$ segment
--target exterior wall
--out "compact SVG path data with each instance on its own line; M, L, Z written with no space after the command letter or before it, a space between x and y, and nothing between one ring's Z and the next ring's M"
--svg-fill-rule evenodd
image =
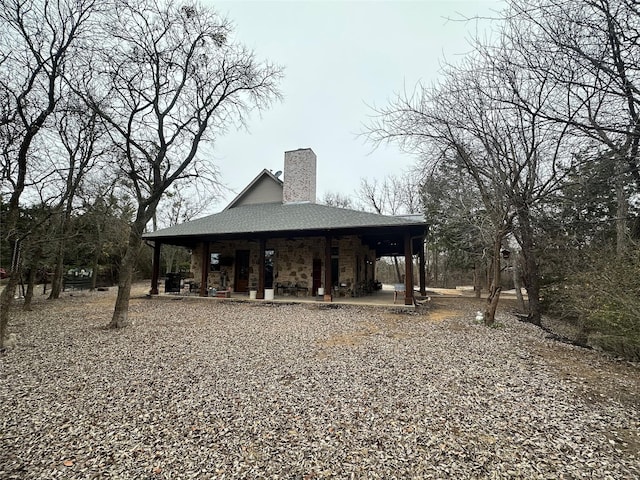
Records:
M219 271L209 271L207 288L213 287L219 289L230 287L235 290L234 280L235 278L235 260L236 250L250 250L250 272L249 287L252 288L257 285L257 274L256 265L258 261L258 243L245 240L240 241L218 242L209 244L209 253L219 253L223 257L230 257L234 259L233 265L221 265ZM191 261L191 271L196 281L201 279L202 243L197 246L192 252Z
M280 239L267 242L267 249L275 249L274 282L288 282L295 284L306 283L308 287L312 288L312 277L313 259L320 259L322 263L322 270L321 277L324 288L325 268L325 237L312 237L286 240ZM364 260L366 255L370 260L375 260L375 252L362 244L357 236L351 236L332 241L332 247L338 247L339 279L333 279L334 283L338 282L350 288L357 283L357 269L360 269L360 281L364 280ZM358 262L356 265L356 257L358 257ZM370 273L371 279L374 273Z
M272 179L265 175L258 183L254 185L250 191L248 191L234 207L245 205L265 203L275 203L283 201L283 186Z
M322 274L324 277L324 238L318 237L309 237L311 238L277 239L267 241L267 249L275 249L274 274L274 282L281 283L288 282L292 284L305 284L311 291L312 285L312 271L314 259L321 259L323 264Z
M322 263L322 282L324 287L325 265L325 237L311 237L287 239L282 238L267 240L266 250L274 250L274 283L305 284L311 294L313 279L313 259L320 259ZM332 246L339 248L339 279L332 279L349 288L354 287L358 281L364 281L365 256L371 261L375 261L375 252L362 244L356 235L333 240ZM213 243L209 247L210 253L218 253L225 257L235 257L236 250L250 250L249 289L257 289L258 279L259 242L243 240ZM235 274L234 266L221 266L219 272L208 272L208 287L222 288L225 284L235 290L233 283ZM192 251L191 270L196 280L201 279L202 244ZM369 279L374 279L373 264L369 270ZM226 276L226 284L221 280Z
M283 203L306 202L316 203L316 154L310 149L299 149L297 150L285 152L284 167L284 175L283 198Z
M339 279L333 279L334 284L338 282L348 288L354 287L357 283L365 280L364 276L365 266L365 257L371 261L375 262L375 251L362 244L357 236L349 236L333 241L333 247L337 246L339 255L338 261L339 271ZM369 280L373 279L373 265L369 270Z

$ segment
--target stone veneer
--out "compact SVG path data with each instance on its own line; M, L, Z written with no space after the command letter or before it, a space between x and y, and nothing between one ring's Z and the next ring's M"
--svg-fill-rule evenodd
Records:
M278 239L268 240L266 244L266 250L274 250L274 283L307 284L310 296L313 282L312 276L313 260L319 258L322 262L322 281L324 281L325 251L325 242L324 237L310 237L308 238ZM364 280L365 256L371 261L375 261L375 252L362 244L357 236L348 236L333 240L332 245L339 248L339 282L346 285L350 288L355 285L358 276L357 267L360 271L359 281ZM250 267L249 288L254 290L258 286L258 273L257 266L259 255L259 242L241 241L231 241L210 244L210 253L218 253L226 257L235 257L236 250L250 250ZM227 285L234 289L234 266L221 266L221 272L209 272L208 279L208 287L221 288L221 274L225 272L228 279ZM191 264L191 270L195 278L199 279L201 274L202 244L192 251ZM369 278L373 278L374 270L371 266ZM358 261L356 266L356 256Z

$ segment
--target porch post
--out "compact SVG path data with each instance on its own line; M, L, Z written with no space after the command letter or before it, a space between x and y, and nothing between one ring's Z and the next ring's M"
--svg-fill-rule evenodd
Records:
M152 265L152 274L150 294L153 295L157 295L159 292L158 287L160 264L161 242L155 240L154 245Z
M204 240L203 245L202 253L201 278L199 296L204 297L208 295L208 291L207 287L208 281L208 274L210 267L210 263L209 242Z
M420 293L424 297L426 294L426 275L425 252L425 239L423 236L420 243L419 258L419 271Z
M265 281L265 259L266 239L260 239L259 242L258 268L258 283L256 297L258 299L264 299Z
M408 231L405 233L404 240L405 264L405 305L413 305L413 279L412 256L412 246L410 234Z
M332 271L331 260L331 248L332 240L331 235L325 235L325 254L324 269L325 273L324 278L324 302L332 302L332 276L331 269Z

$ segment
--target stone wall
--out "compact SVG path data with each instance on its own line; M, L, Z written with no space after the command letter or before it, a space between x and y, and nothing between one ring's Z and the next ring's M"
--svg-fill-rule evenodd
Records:
M304 284L311 290L312 284L312 279L313 259L324 259L324 238L311 237L311 238L276 239L267 242L267 249L272 249L275 251L274 264L274 283L283 283L288 282L292 284Z
M274 283L304 284L308 287L310 296L313 281L312 274L314 259L320 259L322 263L321 279L324 284L325 252L325 237L310 237L308 238L274 239L266 241L266 250L274 250ZM339 248L339 282L346 285L350 288L356 284L357 280L363 281L366 256L371 261L375 261L375 252L362 244L357 236L349 236L333 240L332 245ZM224 257L235 257L236 250L250 250L249 289L257 289L258 279L259 241L231 241L210 244L209 249L210 253L218 253ZM226 277L226 285L234 289L234 266L221 266L220 271L210 271L208 277L208 287L223 288L222 278ZM196 280L201 278L202 244L192 251L191 264L191 270ZM373 279L373 266L369 271L369 279Z
M334 240L333 246L338 246L339 258L338 257L339 273L338 283L346 285L349 289L355 286L358 281L364 281L365 258L375 262L375 252L361 243L358 237L354 236L350 236ZM373 279L373 268L370 268L369 278ZM333 279L334 283L337 279Z
M209 244L209 254L218 253L221 257L232 258L234 259L233 265L221 265L219 271L209 271L208 276L208 288L224 289L229 286L234 291L235 266L235 256L237 250L250 250L250 273L249 288L257 286L257 275L256 265L258 261L258 242L242 241L218 242ZM191 262L191 271L195 279L199 281L201 277L202 244L200 244L192 251Z

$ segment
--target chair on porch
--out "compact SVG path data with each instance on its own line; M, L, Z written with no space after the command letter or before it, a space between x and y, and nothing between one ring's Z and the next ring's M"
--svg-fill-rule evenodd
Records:
M231 287L227 287L226 289L220 290L216 290L216 297L219 298L231 298Z
M295 289L296 296L299 296L301 292L302 293L306 296L308 295L309 289L307 285L307 282L301 281L296 284Z
M283 295L291 295L296 294L297 296L297 287L294 285L289 281L284 281L286 282L278 283L276 285L276 293L277 295L278 291Z
M401 283L397 283L399 284L394 284L394 304L395 304L398 297L398 294L401 293L403 297L406 290L405 284Z

